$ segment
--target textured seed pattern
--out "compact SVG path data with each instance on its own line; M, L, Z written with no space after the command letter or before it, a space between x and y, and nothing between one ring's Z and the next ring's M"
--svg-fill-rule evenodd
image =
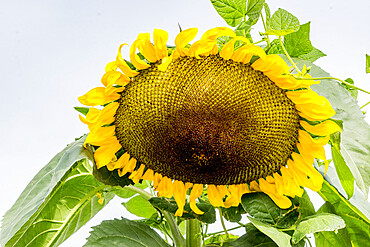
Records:
M181 57L172 62L164 73L157 69L158 64L154 64L149 68L140 72L126 88L119 101L120 105L115 116L116 134L124 150L151 169L167 177L185 182L222 185L246 183L271 174L284 165L295 147L298 135L299 117L294 105L286 96L284 91L278 87L261 72L253 70L250 65L222 59L218 54L199 58Z

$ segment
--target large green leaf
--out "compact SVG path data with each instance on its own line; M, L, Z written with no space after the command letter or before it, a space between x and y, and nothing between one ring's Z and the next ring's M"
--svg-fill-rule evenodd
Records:
M223 244L223 247L276 247L277 245L273 240L266 235L264 234L255 227L252 223L247 223L245 229L246 227L246 233L236 240L232 242L226 243Z
M250 217L248 217L252 224L259 230L270 238L280 247L287 247L291 246L290 242L291 236L285 233L280 231L272 226L268 224L255 219Z
M331 204L333 208L333 212L341 217L345 222L347 231L354 246L365 246L369 243L370 237L370 220L358 209L351 203L347 200L331 185L325 180L323 186L319 193L323 199ZM366 206L370 205L364 201L363 202Z
M307 60L311 62L313 62L322 57L326 56L327 55L318 49L314 47L309 53L305 54L299 55L299 59L300 58L304 60Z
M70 222L61 223L61 221L70 220L73 218L63 219L57 218L65 213L63 205L67 205L74 200L68 199L70 195L64 195L64 199L60 197L63 190L71 191L74 186L76 181L84 182L88 176L94 182L91 172L85 172L85 168L86 162L77 162L83 159L92 159L92 153L82 146L84 142L85 138L81 138L75 142L70 144L63 150L59 153L43 168L39 172L30 182L10 210L4 215L0 239L0 243L3 247L8 242L7 246L21 246L26 241L31 245L44 238L49 238L52 234L54 243L62 241L72 233L72 230L77 230L85 221L74 222L76 229L69 228L66 224L72 223ZM95 194L102 189L95 191L94 185L89 185L88 189L94 191L90 198L91 202L83 201L79 201L79 210L82 210L84 205L94 202L95 207L92 213L96 213L103 205L96 205L97 200ZM47 224L52 228L44 234L34 238L38 234L42 233L42 229ZM78 215L82 211L74 211L75 215L68 215L72 217ZM77 177L69 177L72 173ZM57 204L58 197L61 201ZM58 214L53 217L52 213ZM83 197L85 201L89 198ZM95 187L100 187L100 183ZM61 226L65 227L63 229L59 228ZM48 209L51 212L47 213Z
M331 149L332 157L337 174L339 178L341 184L347 195L349 200L353 195L354 191L354 178L352 174L343 157L340 152L340 135L339 133L335 133L331 135Z
M292 237L292 241L295 245L296 244L300 241L308 234L310 234L322 231L334 231L345 227L345 223L342 218L336 215L327 213L319 213L308 217L304 219L298 224L296 229Z
M297 57L301 55L307 54L313 50L313 47L309 38L310 30L310 22L304 24L299 27L298 31L285 36L284 39L284 45L287 51L290 56Z
M246 1L248 0L211 0L211 2L218 13L227 23L229 25L233 27L237 26L243 19L246 15Z
M334 231L324 231L318 232L314 234L315 238L315 242L317 247L335 246L338 247L350 247L352 246L348 232L346 228L333 232ZM317 213L335 213L335 211L333 207L329 202L325 202L320 208Z
M279 228L287 228L293 225L298 219L299 212L298 211L298 207L293 207L289 209L281 209L272 201L270 197L263 193L249 193L243 195L242 198L241 203L245 211L250 215L256 219L262 222L267 223Z
M343 132L341 136L341 143L340 148L342 155L351 171L355 179L357 185L367 197L370 184L370 125L364 120L364 116L356 101L347 90L340 85L337 81L324 79L320 84L311 86L312 89L329 100L336 112L336 115L332 118L344 121L343 122ZM293 59L301 69L305 63L307 67L311 66L310 74L314 77L329 77L330 75L319 67L307 61L299 59Z
M264 5L265 1L266 0L248 0L247 9L246 13L248 17L252 19L253 20L258 20L259 17L261 13L261 11Z
M88 240L84 247L129 247L142 247L146 246L155 247L170 247L155 231L145 224L132 221L124 218L120 219L116 219L112 220L104 221L98 226L94 226L90 236L86 239Z
M282 36L298 31L299 27L299 19L287 11L279 8L272 16L271 19L271 24L270 26L271 30L266 31L266 34L271 35Z

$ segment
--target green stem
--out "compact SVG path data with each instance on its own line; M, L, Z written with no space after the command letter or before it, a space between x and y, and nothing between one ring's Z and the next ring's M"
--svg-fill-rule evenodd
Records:
M186 247L201 247L201 227L200 222L196 219L189 219L185 221L186 225Z
M332 77L321 77L309 78L295 77L295 79L300 80L320 80L331 79L336 80L348 86L358 90L364 92L368 94L370 94L370 92L356 86L338 78Z
M370 101L368 102L359 108L361 109L368 105L369 103L370 105Z
M205 235L207 238L209 236L218 234L224 232L224 230L216 232L213 233L210 233ZM241 225L243 226L239 226L232 228L228 229L228 231L230 231L238 229L242 227L245 227L245 225Z
M306 236L305 238L308 243L309 243L310 247L312 247L312 245L310 241Z
M226 236L226 239L229 240L230 238L230 237L226 228L223 217L221 208L218 208L218 209L220 216L222 226Z
M261 12L261 17L263 24L265 32L267 32L267 29L265 21L262 13ZM267 42L268 46L270 46L270 42L269 37L266 33Z
M252 43L253 45L264 42L267 40L263 39L262 40Z
M301 74L301 72L296 65L290 56L285 48L284 44L283 44L281 36L279 36L279 41L281 46L284 51L285 54L291 63L299 74Z
M174 218L169 212L165 211L162 212L166 220L169 225L172 235L174 242L176 247L185 247L185 240L180 231L176 223ZM152 196L152 195L144 190L137 187L135 186L129 185L124 188L139 194L148 200L153 197Z

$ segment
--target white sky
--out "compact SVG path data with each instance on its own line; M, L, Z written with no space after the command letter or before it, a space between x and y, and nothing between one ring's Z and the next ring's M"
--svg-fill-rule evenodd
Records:
M93 0L65 1L18 0L8 1L2 0L0 4L0 71L1 77L0 106L0 151L0 199L0 217L9 209L34 175L58 152L67 144L88 131L85 125L80 122L73 106L80 106L77 97L83 94L93 87L98 86L106 64L115 58L118 46L122 43L132 43L140 32L152 32L155 27L167 30L170 35L169 43L173 43L174 38L178 31L178 22L184 29L198 26L200 34L214 26L227 26L208 1L186 0L182 1L164 0L155 1L145 0L128 1L122 0ZM370 75L365 75L365 53L370 54L370 37L368 15L370 8L370 1L326 1L318 0L304 1L272 0L268 2L273 13L279 7L287 10L298 17L301 24L311 21L311 40L313 45L329 56L317 60L317 64L334 76L344 79L352 77L357 85L370 91ZM120 202L116 200L62 246L81 246L85 241L91 226L98 224L102 220L121 216L123 211ZM370 96L360 93L359 100L361 106L370 100ZM370 107L364 109L370 111Z

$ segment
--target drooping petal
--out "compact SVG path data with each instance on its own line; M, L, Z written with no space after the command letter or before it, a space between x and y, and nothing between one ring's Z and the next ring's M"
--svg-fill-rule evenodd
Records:
M118 54L116 58L116 63L117 65L124 74L130 77L133 77L139 74L139 72L137 72L131 69L126 62L122 57L121 52L121 50L124 45L129 45L125 43L120 45L118 50Z
M141 70L146 69L150 67L151 66L144 61L136 54L136 50L142 45L143 41L143 40L138 39L134 41L130 48L130 59L132 63L135 67L136 69Z
M341 128L333 121L329 120L327 120L323 122L315 125L312 125L308 123L305 121L300 121L300 124L305 130L314 135L321 136L327 136L338 131L341 132Z
M223 199L216 186L214 185L207 185L207 190L208 198L211 204L215 207L224 207Z
M276 188L276 185L269 182L262 178L260 178L259 181L259 186L262 192L263 192L269 196L274 202L276 205L283 209L289 208L292 204L290 200L285 196L279 194Z
M257 56L261 58L256 61L256 62L260 60L261 62L266 56L266 55L263 49L260 47L252 45L245 45L236 50L234 52L231 56L231 58L233 61L245 63L249 63L251 59L253 56Z
M173 195L176 202L178 206L178 210L176 211L174 215L177 216L181 216L183 213L184 208L186 199L186 193L184 183L181 181L179 181L175 180L173 184L174 188Z
M191 190L190 195L189 201L190 205L190 208L197 214L204 214L204 212L199 209L196 204L196 199L200 197L202 195L203 189L203 185L201 184L194 184Z
M186 47L190 41L194 39L198 31L198 29L196 28L190 28L181 32L176 36L175 41L176 51L180 54L178 55L184 56L188 55L188 53L189 49L187 48Z
M96 165L98 169L108 164L113 158L114 157L116 152L121 148L121 146L118 140L115 138L107 145L99 147L95 152L94 155L96 161Z
M168 34L166 31L159 29L154 29L153 36L156 53L159 60L168 56L167 46L166 45L168 38Z
M235 42L239 40L240 41L242 41L248 45L250 43L249 39L246 38L241 36L237 36L232 39L226 44L223 47L220 52L220 56L227 60L231 58L234 52Z

